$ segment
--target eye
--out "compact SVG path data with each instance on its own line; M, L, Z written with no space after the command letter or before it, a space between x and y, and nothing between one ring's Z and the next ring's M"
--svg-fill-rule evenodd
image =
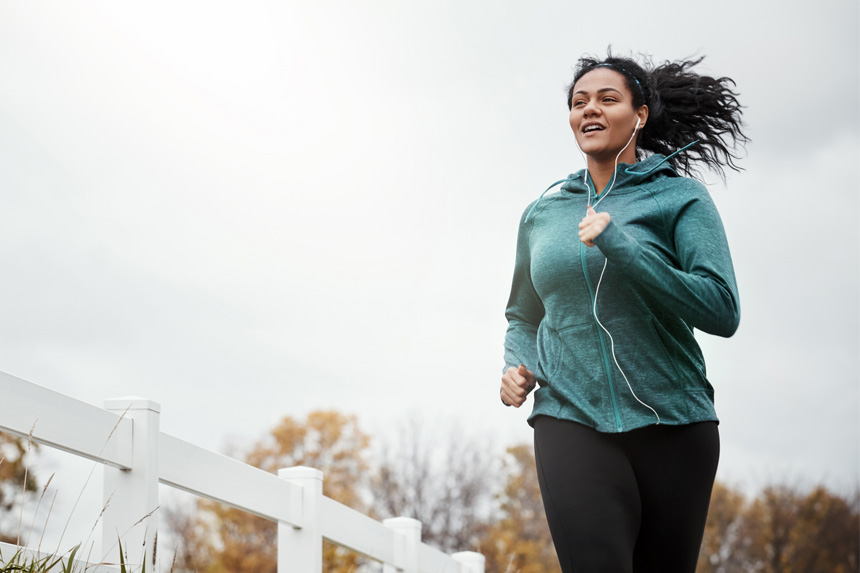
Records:
M573 102L572 107L578 107L582 105L585 105L585 100L581 100L581 99Z
M613 96L603 96L605 97L601 100L604 102L615 102L618 100Z

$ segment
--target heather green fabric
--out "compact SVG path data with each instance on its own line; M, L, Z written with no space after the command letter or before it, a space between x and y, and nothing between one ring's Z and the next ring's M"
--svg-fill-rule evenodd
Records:
M535 373L538 382L531 419L540 414L580 422L604 432L622 432L657 423L657 415L637 401L633 394L656 411L662 424L676 425L716 419L713 387L707 379L703 355L694 337L694 329L728 338L736 331L740 318L737 290L730 254L721 220L706 188L696 180L678 176L661 155L653 155L638 163L618 165L615 186L596 207L611 214L611 222L595 241L596 247L588 248L578 240L578 224L586 212L588 194L582 171L569 177L560 190L531 204L521 218L512 288L506 312L509 324L505 339L505 369L523 364ZM614 338L615 358L629 380L630 388L612 358L610 337L600 329L591 310L604 260L607 264L597 297L597 316Z

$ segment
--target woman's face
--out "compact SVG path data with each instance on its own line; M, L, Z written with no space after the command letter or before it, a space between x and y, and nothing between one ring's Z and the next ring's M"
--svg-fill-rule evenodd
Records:
M599 67L583 75L575 84L572 96L569 121L580 149L590 158L600 161L613 161L632 136L638 120L640 130L644 127L648 114L647 106L641 106L638 110L634 110L632 96L621 73L606 67ZM635 140L625 150L619 160L626 163L635 163Z

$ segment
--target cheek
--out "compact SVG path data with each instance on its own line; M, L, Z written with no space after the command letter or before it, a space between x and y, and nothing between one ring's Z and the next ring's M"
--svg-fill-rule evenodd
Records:
M581 113L576 113L576 111L572 111L569 116L569 124L573 134L578 146L583 143L582 139L582 135L580 132L580 127L583 121Z

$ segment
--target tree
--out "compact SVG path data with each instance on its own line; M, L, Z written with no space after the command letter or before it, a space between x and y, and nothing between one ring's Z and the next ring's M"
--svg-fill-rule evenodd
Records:
M717 481L713 488L704 534L697 567L697 573L724 573L728 571L737 570L741 566L738 562L739 556L734 552L738 541L738 529L743 518L746 501L745 497L737 491Z
M366 452L370 438L359 429L356 418L333 411L314 411L303 422L287 416L244 456L247 463L273 473L281 468L302 465L313 467L324 471L324 494L329 497L360 510L365 510L359 494L367 473ZM217 503L201 500L197 505L197 515L189 516L178 510L168 511L168 523L180 549L177 553L176 570L206 573L275 573L277 569L277 527L274 523ZM360 562L356 555L326 542L323 554L325 571L335 573L354 571Z
M160 513L171 536L175 541L175 546L172 570L201 572L210 571L214 566L215 559L211 552L213 546L217 541L214 535L214 529L217 524L204 518L209 515L197 510L198 503L190 508L170 505L163 508Z
M822 487L817 487L803 499L798 509L796 524L791 533L791 543L794 549L789 570L793 572L814 571L829 571L835 573L857 572L860 559L860 512L858 506L858 496L855 494L852 500L833 494Z
M19 533L19 520L15 517L20 514L13 509L18 508L34 495L38 487L35 475L30 471L28 463L33 451L37 448L37 444L28 439L16 437L6 433L0 432L0 509L5 519L0 519L0 541L15 544Z
M857 494L851 499L835 494L820 486L806 493L796 486L784 484L767 486L751 502L746 502L741 494L717 482L714 487L708 519L697 571L701 573L801 573L822 571L844 573L857 571L860 558L860 511Z
M561 572L545 516L537 475L533 448L527 444L508 448L504 463L507 482L498 499L500 513L498 519L488 527L478 550L486 556L486 573L548 573Z
M791 540L791 532L797 521L797 513L802 497L796 488L785 485L773 485L765 488L746 511L742 524L742 538L745 542L741 548L741 554L745 555L748 565L758 571L773 572L782 571L788 566L792 551Z
M448 423L444 431L437 429L426 437L420 419L412 418L391 435L395 437L382 444L379 468L371 487L375 505L383 517L411 517L422 521L422 541L446 552L472 550L477 546L491 512L495 483L491 450L486 444L464 436L463 432Z

